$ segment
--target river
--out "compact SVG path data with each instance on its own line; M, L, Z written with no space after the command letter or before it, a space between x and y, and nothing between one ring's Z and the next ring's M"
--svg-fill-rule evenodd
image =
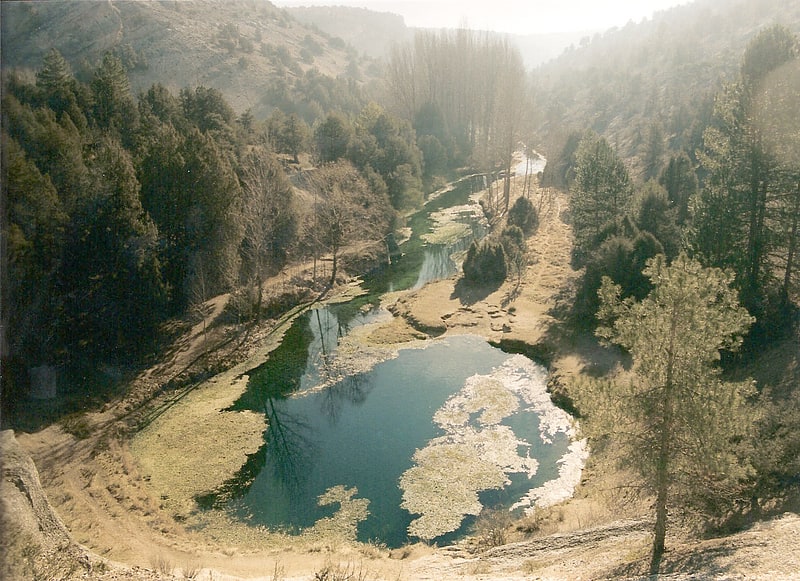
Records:
M452 275L471 240L484 234L486 226L473 195L484 186L483 176L470 176L443 191L411 219L412 237L402 246L403 255L364 281L370 293L351 302L314 308L298 318L264 364L247 372L248 389L230 409L263 412L268 422L263 445L233 479L219 489L198 499L201 506L223 508L246 522L296 534L324 533L327 529L348 532L361 541L377 541L393 548L416 538L446 543L465 534L482 510L530 510L549 488L574 486L575 473L565 474L565 458L585 453L575 446L571 417L551 404L547 393L545 368L519 355L508 355L476 336L449 337L377 353L339 354L340 347L355 330L392 317L379 306L382 293L412 288Z

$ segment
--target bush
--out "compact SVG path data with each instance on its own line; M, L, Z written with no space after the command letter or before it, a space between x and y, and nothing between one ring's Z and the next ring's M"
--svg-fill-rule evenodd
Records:
M509 225L502 231L500 239L507 257L511 257L520 252L524 252L526 247L525 238L523 231L519 226L513 225Z
M648 295L652 288L650 281L642 272L648 259L664 252L663 247L650 232L640 232L632 238L614 235L605 240L588 258L584 275L582 279L575 305L575 314L590 326L596 323L594 316L599 306L599 299L597 292L600 287L602 278L607 275L615 284L621 285L621 298L632 297L639 300Z
M485 240L479 243L474 240L469 249L463 267L465 281L471 284L483 284L502 283L508 275L505 252L502 243L490 240Z
M509 210L508 217L508 226L518 226L526 236L532 234L538 226L538 215L536 210L531 201L525 197L519 197Z

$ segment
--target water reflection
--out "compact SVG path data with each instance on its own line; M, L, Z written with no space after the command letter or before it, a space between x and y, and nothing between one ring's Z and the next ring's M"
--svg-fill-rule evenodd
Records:
M250 371L247 391L226 411L250 410L264 414L267 425L262 446L253 454L248 455L246 462L234 476L215 490L196 497L202 508L219 508L247 494L256 478L265 469L270 470L275 482L280 484L282 494L293 500L304 485L306 476L319 450L316 440L316 430L306 414L289 411L288 397L321 384L329 386L320 393L318 413L332 425L337 422L346 403L358 405L364 402L371 388L367 375L362 373L350 374L336 357L336 349L340 340L355 327L369 323L382 313L379 309L366 309L350 303L314 309L301 316L287 332L280 346L270 354L269 361Z
M359 405L363 404L373 387L368 374L358 373L346 377L322 391L320 398L320 410L323 416L327 418L329 424L334 425L338 422L343 406L347 403L354 405Z
M268 398L263 409L267 420L267 428L264 435L264 444L259 450L263 455L262 470L266 465L272 470L277 481L281 482L292 497L304 486L305 477L308 473L308 465L313 459L316 449L310 424L305 416L288 412L283 405L285 402L276 398ZM239 491L239 496L249 488L250 481L247 487ZM254 480L258 473L252 475Z
M432 415L472 373L483 373L505 360L506 356L477 338L456 341L457 348L442 343L424 350L404 352L402 359L385 362L370 372L354 372L345 358L337 357L338 343L354 329L386 314L371 305L383 291L421 286L430 281L451 276L458 267L457 259L482 232L479 222L465 218L473 233L448 246L424 244L419 235L430 228L429 213L466 202L470 194L485 187L485 176L470 176L429 203L425 211L412 218L412 239L404 245L405 255L365 281L372 295L346 303L313 309L297 319L266 363L248 372L248 388L230 409L262 412L267 422L263 445L231 480L197 500L201 506L225 506L256 522L272 526L309 527L334 509L317 506L317 498L334 484L358 489L360 497L369 499L371 516L359 526L359 539L377 538L395 547L406 541L411 515L401 508L400 475L410 468L414 451L442 433L431 421ZM528 439L536 430L536 422L525 422L518 432ZM548 449L554 467L559 449Z
M266 396L259 410L264 414L267 421L267 427L264 433L264 443L254 454L248 454L246 462L233 478L229 479L216 489L197 496L196 501L201 508L223 508L231 501L242 497L247 494L256 478L266 469L270 470L275 480L281 484L283 489L290 497L295 496L305 486L305 477L317 451L313 438L313 430L305 415L288 412L285 407L286 399L280 396Z
M462 257L464 252L468 249L473 240L482 236L482 230L475 227L472 235L461 239L450 245L428 245L424 251L424 257L417 280L412 288L416 290L433 281L447 278L460 269L460 261L455 258Z
M368 372L352 375L324 390L314 390L266 401L265 415L276 426L267 430L261 471L248 473L226 507L254 524L300 532L333 515L337 508L317 505L318 497L336 486L358 491L356 500L369 502L369 514L359 523L356 531L360 540L378 539L393 547L408 541L409 527L416 517L403 507L401 476L413 467L415 452L448 436L434 419L449 399L465 386L501 383L509 389L522 390L529 386L542 394L542 401L547 401L543 371L533 372L526 363L515 376L504 370L514 359L479 338L466 336L433 342L424 349L403 349L396 358L379 363ZM512 429L516 437L492 442L509 448L502 455L496 450L480 454L483 463L509 457L536 458L543 466L534 476L526 469L520 478L508 476L510 484L494 494L481 495L480 503L512 505L533 486L538 486L557 475L557 460L565 451L567 442L559 438L548 444L539 439L540 423L535 413L522 409L503 420L505 427L495 427L495 431ZM460 529L436 538L444 543L464 533L468 518ZM469 408L469 423L487 421L486 417ZM446 473L458 472L467 480L466 465L447 468ZM479 425L467 430L480 436ZM526 408L534 402L530 397L524 397ZM431 502L443 502L438 495ZM480 443L480 451L489 445Z

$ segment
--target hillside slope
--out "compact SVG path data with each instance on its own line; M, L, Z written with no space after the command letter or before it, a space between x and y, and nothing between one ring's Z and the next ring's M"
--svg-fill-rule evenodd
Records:
M194 0L190 2L125 2L92 0L74 2L60 1L52 2L2 2L2 55L4 68L39 69L45 54L54 47L63 54L78 76L88 76L106 51L115 51L127 66L134 94L147 89L155 82L162 83L174 93L185 87L204 86L219 89L238 113L250 108L258 118L268 115L275 103L273 87L277 84L288 85L312 71L335 78L353 71L354 56L340 39L333 39L298 22L266 0Z
M402 16L387 12L379 12L367 9L342 6L298 6L285 8L287 12L300 22L313 26L327 34L342 39L357 50L375 58L389 58L394 45L413 41L414 36L420 29L407 26ZM519 49L526 66L530 68L535 67L556 57L572 44L577 43L587 32L563 32L546 34L542 33L525 35L513 34L506 35L510 42Z
M660 137L666 150L684 149L691 154L701 145L702 132L710 115L714 96L724 82L733 80L738 71L746 46L760 30L777 22L794 32L800 31L800 0L696 0L658 13L651 19L586 38L576 47L534 72L537 97L538 132L550 157L555 155L567 132L590 128L603 135L628 162L635 175L641 178L643 157L652 134Z
M286 11L298 21L317 28L332 36L340 38L358 50L376 58L389 56L392 45L413 40L414 29L407 27L402 16L386 12L377 12L369 9L344 6L305 6L301 7L287 7Z

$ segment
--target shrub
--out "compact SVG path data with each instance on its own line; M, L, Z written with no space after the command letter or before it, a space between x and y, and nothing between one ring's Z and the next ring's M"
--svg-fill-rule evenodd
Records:
M526 236L532 234L538 226L538 215L536 210L531 201L525 197L519 197L509 210L507 222L509 226L518 226Z
M463 267L465 281L471 284L483 284L502 283L507 275L506 255L502 243L491 240L485 240L479 243L474 240L469 249Z

